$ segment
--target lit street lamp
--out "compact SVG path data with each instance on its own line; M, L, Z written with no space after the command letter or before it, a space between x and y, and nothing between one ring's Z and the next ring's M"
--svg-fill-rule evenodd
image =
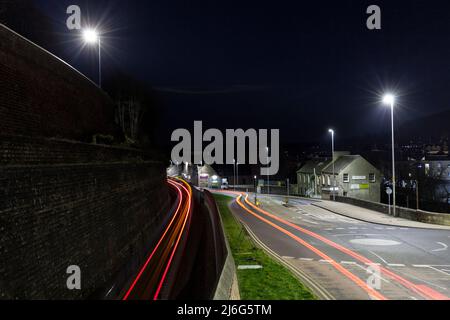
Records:
M391 107L391 120L392 142L392 174L393 196L393 212L394 218L396 215L396 184L395 163L395 143L394 122L394 111L395 97L391 94L386 94L383 98L383 103Z
M332 191L333 201L335 201L336 182L335 171L335 164L334 153L335 155L334 146L334 141L335 133L333 129L329 129L329 133L331 134L332 150L332 162L333 180L333 186Z
M98 85L101 89L102 84L101 65L101 39L99 35L95 29L85 29L83 32L83 37L84 41L88 44L98 44L98 77L99 75Z

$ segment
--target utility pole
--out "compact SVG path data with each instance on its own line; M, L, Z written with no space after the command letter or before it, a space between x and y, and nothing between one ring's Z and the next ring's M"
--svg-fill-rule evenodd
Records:
M417 210L416 208L417 211L421 209L418 208L420 208L419 201L419 182L417 178L416 181L416 206Z

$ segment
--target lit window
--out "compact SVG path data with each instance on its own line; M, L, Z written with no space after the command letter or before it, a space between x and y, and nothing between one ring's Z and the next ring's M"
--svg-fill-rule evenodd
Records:
M344 183L348 183L350 180L349 179L349 175L350 174L346 173L344 174L343 175L343 181Z
M425 175L429 175L430 171L430 164L428 163L426 164L425 165Z

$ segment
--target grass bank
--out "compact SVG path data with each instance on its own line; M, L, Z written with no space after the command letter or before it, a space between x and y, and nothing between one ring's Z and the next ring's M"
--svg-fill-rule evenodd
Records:
M253 242L241 224L237 221L229 210L228 205L233 198L222 195L214 195L220 211L225 230L235 262L236 266L243 265L260 265L264 268L253 270L249 269L245 270L237 270L237 274L239 283L240 295L243 300L310 300L315 299L313 293L300 282L290 271L267 255L263 250L255 246Z

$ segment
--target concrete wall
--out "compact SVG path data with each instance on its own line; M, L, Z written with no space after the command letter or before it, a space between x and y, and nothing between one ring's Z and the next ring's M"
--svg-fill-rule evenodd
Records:
M416 221L433 224L444 225L450 226L450 214L428 212L419 210L419 211L414 210L400 207L397 207L397 212L401 218L404 218L409 220ZM374 202L366 201L359 199L339 196L335 198L337 201L350 204L361 207L380 212L388 214L389 210L389 205Z

